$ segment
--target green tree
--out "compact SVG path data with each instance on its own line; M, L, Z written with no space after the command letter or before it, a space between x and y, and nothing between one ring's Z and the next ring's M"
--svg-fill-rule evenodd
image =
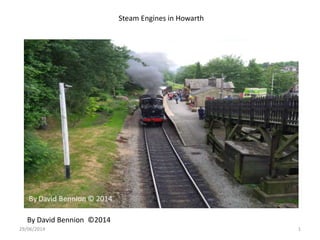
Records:
M234 83L235 87L235 92L237 92L242 91L244 86L245 86L244 78L245 74L245 68L243 62L240 58L241 57L228 56L224 56L221 58L216 58L209 61L203 68L203 77L209 78L212 77L224 77L224 78L226 82L230 81Z
M296 84L298 83L298 77L297 72L292 72L284 70L284 67L290 65L295 66L291 63L296 63L297 65L297 62L289 62L289 64L285 62L279 62L281 63L265 64L264 63L265 70L264 68L263 75L263 81L268 89L268 93L275 95L283 94ZM273 85L273 90L272 88Z
M52 62L50 56L50 49L49 42L45 40L33 41L35 40L25 40L24 45L25 50L24 53L24 106L25 128L38 128L41 124L41 118L46 116L55 110L58 99L57 94L57 87L59 76L61 76L65 68L56 66Z
M167 81L169 81L174 82L175 78L175 74L172 72L168 70L164 72L163 73L165 83Z
M255 59L251 59L253 60L250 60L247 68L246 69L246 77L245 81L246 87L266 87L266 83L263 80L263 71L262 67L258 64L256 63Z
M52 46L52 58L55 65L63 66L66 70L60 80L73 86L72 90L68 93L69 97L67 99L68 110L80 116L86 114L87 105L90 104L89 97L97 93L96 89L101 90L97 92L104 92L116 95L118 92L123 90L125 83L129 80L125 72L127 65L127 61L129 58L128 50L123 47L118 47L113 45L110 40L52 40L50 42Z
M192 65L190 65L181 67L177 70L175 78L175 82L178 83L184 84L185 79L188 78L193 78L195 77L196 69L196 65L194 64Z

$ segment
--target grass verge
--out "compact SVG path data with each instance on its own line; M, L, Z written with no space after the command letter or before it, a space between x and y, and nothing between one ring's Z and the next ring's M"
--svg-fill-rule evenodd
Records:
M60 128L51 129L43 131L36 132L50 147L55 149L58 155L58 160L42 168L39 172L25 175L24 186L24 206L27 208L92 208L107 207L106 203L102 201L96 196L104 196L106 191L106 182L114 164L118 159L117 145L115 141L119 132L121 131L127 112L125 109L118 109L113 112L112 116L108 118L100 114L93 116L89 116L81 120L77 127L69 128L69 139L70 153L71 179L66 179L64 170L61 132ZM108 196L110 200L113 196Z
M172 88L174 91L179 89L183 89L184 87L184 85L182 84L177 83L170 81L165 82L170 86L172 86Z

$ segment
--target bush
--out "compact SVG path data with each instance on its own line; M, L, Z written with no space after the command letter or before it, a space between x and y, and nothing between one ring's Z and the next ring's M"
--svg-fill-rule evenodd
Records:
M32 132L30 131L25 131L24 136L24 171L25 173L38 171L41 167L49 163L53 162L57 157L56 153L51 149L49 148L45 142L44 142Z
M89 97L89 101L87 106L86 109L86 114L90 116L94 116L97 110L99 110L99 106L98 102L99 98L97 97Z
M113 109L112 106L107 105L109 104L101 104L97 110L97 112L102 112L107 114L108 115L112 114L113 113Z

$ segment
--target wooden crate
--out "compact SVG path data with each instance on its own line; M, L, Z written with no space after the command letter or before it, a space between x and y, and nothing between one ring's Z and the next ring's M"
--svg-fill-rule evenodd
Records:
M241 183L259 183L261 178L269 175L269 163L270 159L268 146L266 144L257 142L245 142L229 141L225 141L225 161L224 161L226 169L235 179Z

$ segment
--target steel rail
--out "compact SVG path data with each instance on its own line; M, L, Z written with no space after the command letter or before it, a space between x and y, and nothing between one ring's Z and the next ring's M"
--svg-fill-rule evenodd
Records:
M212 208L211 207L204 196L200 189L192 177L190 173L185 165L182 160L180 156L173 145L167 133L163 127L162 128L162 129L171 147L180 163L183 168L189 179L192 183L195 188L203 201L208 208Z
M153 168L151 157L150 153L148 140L147 137L146 130L144 127L144 136L145 140L146 148L148 159L150 169L153 183L157 200L157 201L159 208L162 208L161 201L160 202L160 197L156 181Z

